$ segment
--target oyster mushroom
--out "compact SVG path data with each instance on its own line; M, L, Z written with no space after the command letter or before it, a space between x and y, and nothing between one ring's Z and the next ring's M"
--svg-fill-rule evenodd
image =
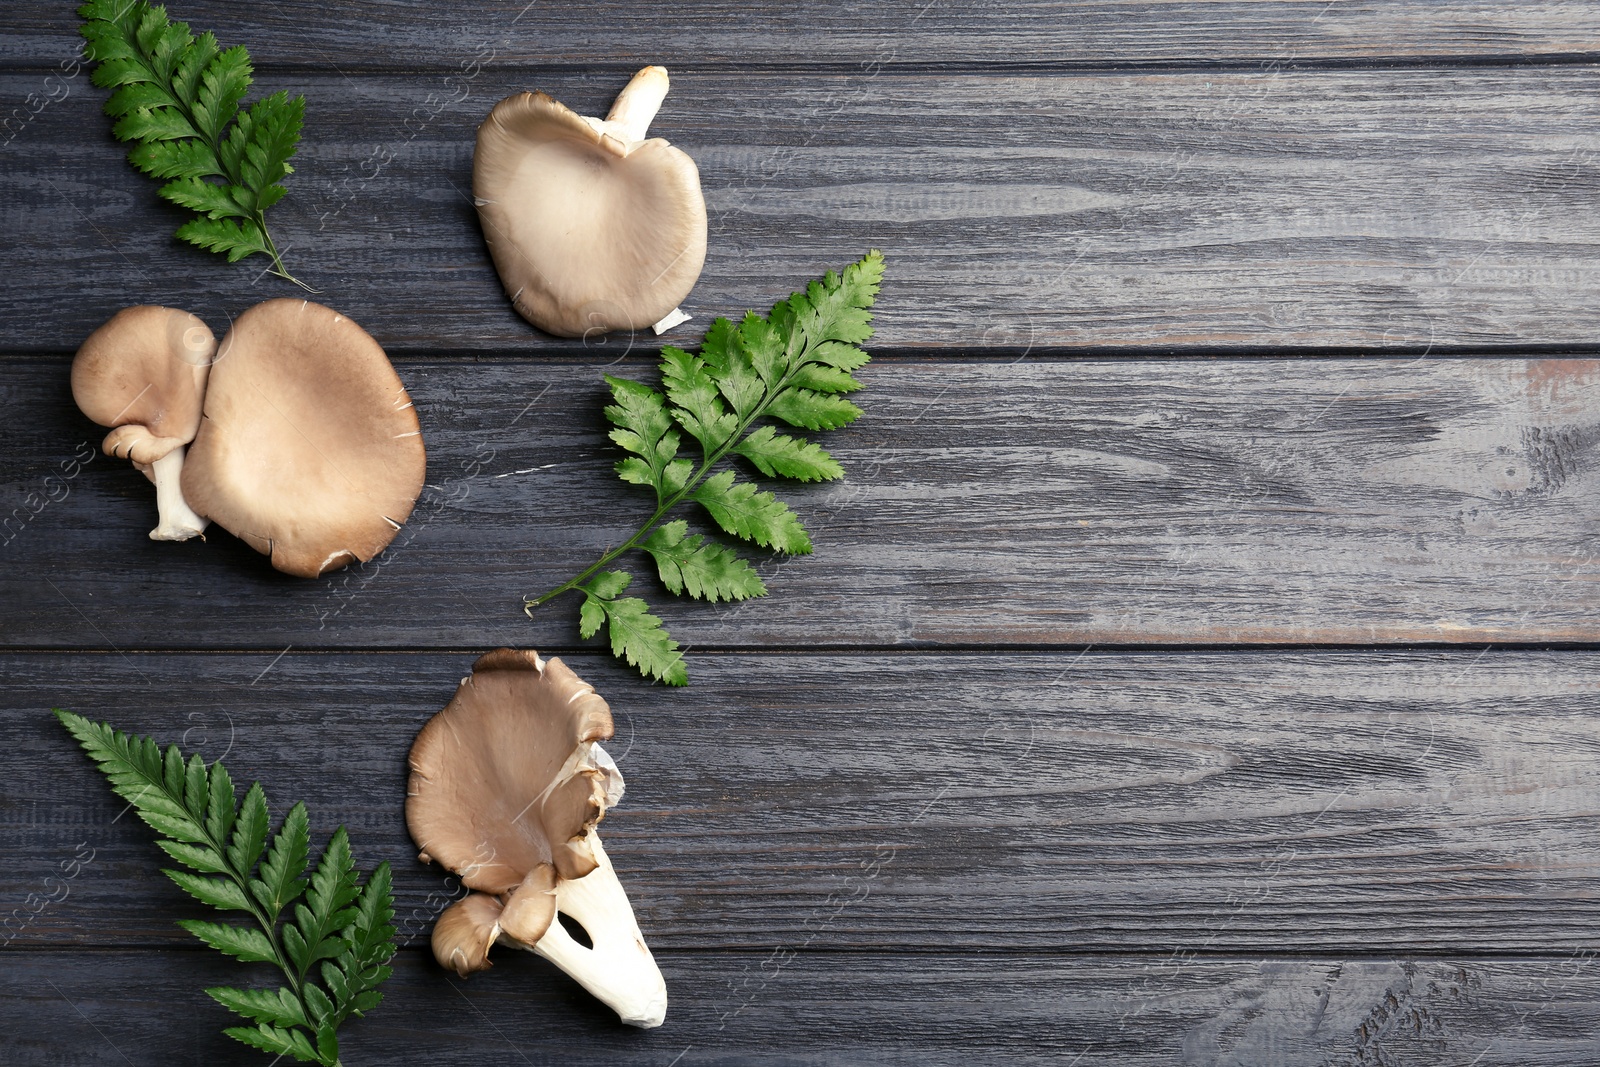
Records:
M258 304L240 315L218 348L204 400L204 417L182 473L182 492L196 508L270 558L274 568L310 578L383 551L409 516L424 481L425 452L413 403L378 343L356 324L324 305L296 299L277 299Z
M633 1026L656 1027L664 1020L667 996L664 981L641 934L626 895L598 837L595 826L622 794L621 775L596 742L612 737L613 726L608 704L558 659L542 660L536 652L500 649L479 658L449 704L422 728L411 749L406 817L423 862L437 862L456 873L472 892L440 915L431 942L438 962L462 975L489 968L489 947L496 943L535 952L556 964ZM557 914L575 921L588 937L587 945L568 932Z
M621 328L637 329L659 323L659 332L686 318L675 306L689 294L702 269L706 252L707 216L696 165L685 152L645 133L669 89L666 69L654 65L640 70L617 98L606 120L580 116L544 93L521 93L501 100L479 128L474 159L474 193L486 241L501 281L517 312L536 326L558 336L579 336Z
M214 335L199 318L185 311L158 306L138 306L124 309L91 334L76 353L70 373L73 396L83 413L98 424L113 428L102 444L106 454L128 459L156 485L159 524L149 535L152 539L182 541L203 532L208 520L185 500L179 483L187 446L199 430L207 378L217 345Z

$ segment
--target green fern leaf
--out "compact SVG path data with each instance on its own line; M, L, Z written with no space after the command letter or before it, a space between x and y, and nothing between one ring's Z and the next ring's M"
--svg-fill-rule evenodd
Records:
M113 133L118 139L126 141L168 141L193 138L200 136L190 119L179 107L163 107L154 109L141 108L125 115L113 125Z
M308 1026L302 1006L292 990L284 987L274 991L262 990L243 990L225 987L214 987L204 991L219 1003L238 1014L254 1021L276 1027Z
M843 469L831 455L813 443L778 433L770 425L760 427L737 444L733 450L748 459L764 474L806 481L832 480L843 477Z
M851 372L866 364L871 358L862 348L836 341L824 341L814 347L810 354L811 358L817 363L845 372Z
M321 1043L321 1028L324 1022L331 1020L336 1011L333 1001L320 989L313 985L308 984L304 989L304 998L306 1006L310 1014L310 1021L317 1025L318 1030L319 1046Z
M227 878L206 877L170 869L162 871L179 887L202 902L220 910L251 911L251 902L242 889L234 882Z
M162 752L149 738L133 738L60 709L54 712L136 812L166 838L157 844L170 856L199 873L167 869L163 872L179 887L216 910L248 912L255 927L184 919L179 925L212 948L245 962L274 963L293 986L273 992L214 988L208 994L258 1025L225 1031L254 1048L332 1067L338 1059L335 1029L347 1016L369 1010L382 999L376 987L392 973L387 963L394 950L392 888L387 864L380 864L364 886L359 886L346 831L337 829L310 874L309 820L303 804L293 806L268 847L269 815L261 785L252 783L238 807L231 777L219 763L207 767L197 754L186 762L175 745ZM338 978L332 995L307 979L307 971L321 959L323 975ZM277 916L292 905L294 921L280 924Z
M766 595L766 589L755 569L726 547L707 541L700 535L686 535L687 523L679 520L658 527L641 546L656 562L660 578L669 591L676 595L685 593L697 599L735 601Z
M767 593L755 570L725 546L689 532L686 522L666 518L679 505L696 501L725 533L783 553L808 554L813 546L797 515L773 495L719 467L733 456L743 457L763 475L811 482L841 478L844 468L824 449L810 441L777 432L768 417L815 432L841 427L861 416L861 409L842 395L862 388L853 373L870 359L859 345L872 336L871 308L879 292L885 267L882 255L875 250L838 273L832 271L776 304L765 317L749 311L738 321L717 317L707 331L697 354L669 345L661 351L661 389L607 375L613 402L605 408L612 441L628 453L614 468L624 482L652 487L658 507L637 532L576 577L525 604L529 610L573 589L585 594L579 609L579 634L589 639L608 629L614 654L637 666L645 676L684 685L687 677L679 648L641 599L618 597L630 580L626 572L601 569L633 549L647 553L668 592L714 601L743 599ZM678 455L680 447L691 440L700 447L698 459Z
M820 393L847 393L862 389L862 384L847 372L832 366L819 363L809 363L798 371L793 378L793 383L796 387Z
M264 792L258 783L253 783L247 792L236 817L234 829L227 846L227 857L233 870L247 872L255 868L265 848L269 829L269 812L266 802Z
M240 200L240 194L248 195L246 191L237 187L208 182L196 177L187 177L172 181L162 187L160 195L172 202L214 219L230 217L250 218L250 208Z
M811 552L812 546L808 536L792 511L769 492L758 491L754 484L736 481L731 469L706 480L693 495L723 530L733 535L785 553L802 554Z
M182 68L174 79L174 89L184 99L194 101L193 110L200 135L210 144L220 143L228 122L233 118L252 83L252 67L247 50L240 45L219 52L214 37L208 33L188 51Z
M603 603L597 598L587 595L580 606L579 619L579 633L582 638L587 639L595 637L606 624L606 615Z
M223 173L212 148L199 140L152 142L139 145L129 152L129 158L137 168L150 177L168 179L180 177L197 180L205 177L218 176Z
M307 885L304 877L309 857L309 818L304 805L298 802L289 812L261 862L260 878L250 881L251 892L270 918L276 918L283 908L300 897Z
M204 829L209 842L226 842L237 822L237 801L231 777L224 766L217 762L210 768L209 785L204 822ZM222 857L217 851L208 849L209 856L213 862L222 863Z
M302 1031L297 1029L284 1029L263 1023L255 1028L236 1027L226 1029L224 1033L249 1046L279 1057L288 1056L300 1062L330 1064L337 1061L325 1060Z
M627 588L632 579L627 573L619 571L609 571L598 574L590 580L583 589L588 595L599 600L612 600Z
M390 866L385 862L379 865L359 892L355 915L344 932L352 957L352 967L345 969L353 977L358 971L383 966L393 955L395 929L392 924L394 915L391 884L392 876ZM352 992L359 988L352 984Z
M205 102L201 96L205 79L220 51L217 40L211 32L205 32L193 40L178 59L171 74L172 89L177 100L195 100ZM232 108L217 109L214 96L211 106L205 109L210 115L200 115L201 108L196 108L197 117L201 118L201 129L213 131L211 139L215 140L216 132L208 118L213 116L223 124L236 108L239 100L234 98ZM242 47L234 50L244 56L244 80L240 92L240 98L249 87L251 74L247 54Z
M338 933L356 918L356 912L352 905L358 895L355 872L346 832L341 828L336 830L311 878L305 903L295 906L296 926L307 948L301 961L297 961L303 973L314 961L338 956L346 946Z
M303 286L287 270L266 227L264 213L286 194L281 181L293 171L289 163L297 147L304 118L304 98L276 92L242 108L254 75L247 50L240 45L222 50L211 32L194 37L185 23L169 21L165 8L140 0L93 0L79 8L86 55L96 66L91 78L96 85L113 90L105 106L115 138L130 143L129 161L144 173L168 181L161 194L204 217L179 227L176 237L236 261L257 253L270 257L271 272ZM222 218L239 219L237 225L217 226Z
M813 431L835 429L851 423L863 413L854 403L836 396L819 393L803 388L790 388L777 397L768 409L770 414L792 425Z
M210 947L244 962L275 962L278 958L277 952L265 933L259 930L197 920L180 920L177 925L186 930Z
M337 957L321 966L324 982L333 993L336 1007L334 1026L351 1015L363 1015L382 999L376 988L392 974L392 968L387 965L395 952L391 872L387 863L381 863L358 892L353 917L340 934L346 949Z
M726 411L716 382L701 359L673 346L663 347L660 368L668 401L674 406L670 414L700 445L703 451L709 452L721 446L737 428L737 418Z
M183 239L212 251L226 254L229 262L236 262L250 255L269 251L265 235L253 219L241 220L198 218L184 224L177 232Z
M228 869L226 861L216 850L205 846L198 846L172 841L157 841L157 845L173 859L199 873L225 873Z
M648 613L648 606L641 598L629 598L600 602L604 608L613 655L624 659L646 676L676 686L687 685L687 673L678 644L669 637L660 619Z
M143 81L130 83L115 89L105 105L106 114L114 118L119 118L142 109L175 108L179 107L179 100L169 89L157 83Z

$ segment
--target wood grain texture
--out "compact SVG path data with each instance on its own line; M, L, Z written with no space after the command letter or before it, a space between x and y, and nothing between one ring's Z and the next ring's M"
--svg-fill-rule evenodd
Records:
M433 464L418 514L381 561L315 583L284 578L226 533L183 546L151 544L152 492L138 473L103 456L65 387L70 351L117 308L144 301L190 307L219 328L253 302L299 291L171 240L182 216L124 162L78 54L72 4L11 4L0 40L0 457L0 1059L8 1065L245 1063L202 988L252 974L195 946L172 922L201 912L158 872L159 852L46 710L60 704L219 758L285 806L304 798L320 835L344 822L364 863L395 863L403 949L385 1006L346 1030L346 1063L538 1063L848 1065L969 1064L1578 1067L1600 1061L1600 729L1596 651L1391 648L1421 642L1598 643L1600 372L1590 324L1600 291L1600 123L1592 106L1600 8L1570 1L890 2L789 8L695 0L685 4L174 2L174 15L252 49L264 88L306 94L309 127L274 228L293 268L388 347L418 402ZM501 95L539 87L592 114L645 62L671 66L675 87L654 128L699 161L711 217L710 257L676 342L880 246L891 262L859 425L828 437L850 480L786 491L818 542L816 556L763 563L772 599L721 608L667 598L653 579L635 583L690 649L693 689L654 688L577 636L570 601L524 619L520 599L568 576L630 530L644 502L610 473L600 371L651 377L655 338L555 341L513 316L486 257L469 197L473 128ZM629 794L602 830L673 992L666 1029L635 1033L541 960L501 951L495 971L462 983L435 967L422 946L454 883L416 861L401 815L405 748L479 653L501 643L557 651L613 701Z
M1599 1003L1593 961L1486 958L1192 960L1179 971L1161 960L1030 955L1004 960L966 955L745 954L667 953L660 960L671 998L666 1025L651 1032L629 1031L543 960L524 956L465 981L445 974L416 952L402 953L380 1008L340 1030L346 1063L462 1065L569 1062L580 1048L583 1063L648 1067L734 1064L919 1067L930 1063L1227 1067L1268 1063L1278 1067L1449 1067L1467 1063L1561 1067L1591 1062ZM0 974L0 1021L11 1067L121 1064L186 1067L245 1061L247 1054L220 1033L231 1017L201 993L202 986L236 981L253 969L200 952L78 952L9 953Z
M1194 352L1269 346L1404 348L1418 353L1456 345L1591 344L1590 311L1600 300L1600 217L1591 209L1600 180L1600 125L1588 100L1593 68L1003 75L692 73L681 76L654 129L698 159L712 223L705 274L684 305L696 321L673 336L691 344L713 316L768 306L808 279L878 246L889 255L890 285L880 308L881 349L1006 350L1156 346ZM512 313L486 255L469 192L474 127L497 98L537 86L586 111L603 111L625 78L614 72L531 74L489 67L476 76L268 77L263 85L306 93L309 123L288 198L272 214L293 269L397 353L575 351L575 344L542 337ZM302 294L248 263L232 267L169 236L186 215L157 199L154 184L127 167L99 112L103 94L79 75L5 146L0 217L14 236L0 250L0 265L15 281L0 351L70 348L119 308L136 302L182 305L220 324L260 298ZM40 87L38 75L0 76L0 95L19 99ZM615 337L595 350L614 353L627 342Z
M848 471L843 483L779 487L814 535L815 555L785 558L754 551L773 595L736 606L669 597L640 556L636 587L686 644L727 647L1055 644L1593 641L1600 638L1596 553L1600 545L1600 364L1585 360L1349 360L1004 362L982 359L884 362L863 370L865 417L824 438ZM505 644L575 647L576 596L524 616L521 600L572 577L646 518L649 498L611 473L620 452L604 438L602 369L654 379L652 363L639 353L621 363L401 361L431 451L429 486L409 525L378 561L316 580L286 578L226 532L183 544L152 543L153 489L131 466L100 456L76 468L102 437L67 396L66 358L7 362L0 380L0 402L16 416L4 425L0 563L0 642L12 647L157 648L407 647L469 649Z
M212 29L225 44L246 43L258 63L335 66L354 71L373 67L448 68L487 49L508 65L576 64L636 67L655 62L687 67L864 63L1214 63L1559 56L1600 52L1600 20L1592 5L1566 0L1521 0L1517 3L1324 0L1101 2L930 0L755 7L726 0L696 0L663 8L605 0L580 7L520 0L482 0L444 5L404 5L371 0L333 5L298 0L244 6L220 0L186 0L172 11L199 29ZM73 54L77 44L71 8L32 1L8 7L8 33L0 42L0 62L35 65Z
M1600 942L1600 721L1594 717L1600 674L1592 654L1491 651L1410 653L699 655L693 690L647 689L608 656L564 657L613 704L618 734L608 746L628 777L627 797L601 830L651 945L665 949L968 950L990 955L1039 950L1154 954L1492 952L1565 955ZM456 884L418 862L402 821L406 754L416 730L448 701L473 654L300 654L281 655L11 654L3 693L0 816L14 861L0 868L0 897L12 946L180 946L175 920L204 912L158 874L161 854L46 709L56 705L225 760L236 782L262 781L278 812L304 799L320 836L346 824L361 863L393 862L403 939L421 946Z

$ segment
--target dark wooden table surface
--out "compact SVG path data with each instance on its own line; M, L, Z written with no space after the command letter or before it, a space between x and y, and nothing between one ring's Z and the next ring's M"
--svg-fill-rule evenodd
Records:
M219 1034L231 1018L200 991L241 975L172 924L201 912L157 872L159 853L47 712L59 705L198 750L352 832L362 858L395 864L403 948L383 1007L345 1030L346 1064L1588 1064L1600 1062L1600 364L1594 339L1600 296L1600 5L1571 2L898 2L787 6L690 0L674 5L173 0L173 15L251 49L261 86L307 96L307 132L275 228L298 272L385 345L416 399L430 453L429 483L413 520L380 561L316 581L284 578L232 537L154 545L150 486L125 463L87 456L103 435L72 406L65 372L78 343L120 306L156 302L193 309L217 328L256 301L297 291L171 240L180 219L124 161L79 56L71 4L28 1L0 15L0 301L2 713L0 1058L6 1065L267 1063ZM818 543L815 556L763 564L771 598L729 609L650 595L691 656L691 689L652 687L576 636L570 604L526 619L520 605L626 534L641 502L609 473L601 369L649 376L656 340L555 341L513 315L488 261L468 195L474 126L502 95L537 87L590 114L648 62L669 66L675 86L654 128L699 161L712 223L706 271L685 306L698 324L772 300L877 245L891 264L858 424L832 435L849 480L788 493ZM629 792L603 832L671 988L665 1027L630 1031L544 961L519 954L464 982L432 963L426 932L450 885L416 861L402 819L405 750L478 654L502 644L560 654L612 702Z

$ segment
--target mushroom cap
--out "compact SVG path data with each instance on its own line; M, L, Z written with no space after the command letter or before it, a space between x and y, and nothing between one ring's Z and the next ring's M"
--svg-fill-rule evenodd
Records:
M481 656L448 705L423 727L412 746L406 813L408 827L424 862L437 862L458 874L469 889L507 897L498 921L505 931L528 945L538 941L555 915L555 878L580 879L598 867L591 836L606 807L606 772L592 763L592 743L612 737L613 723L607 703L558 659L542 660L536 652L502 649Z
M410 514L424 481L425 452L413 403L378 343L355 323L322 305L292 298L262 302L240 315L218 349L204 403L204 419L182 472L182 492L193 507L271 558L274 568L311 578L356 560L368 560L383 550Z
M479 128L474 159L474 192L487 245L506 291L519 314L543 330L561 336L578 336L619 328L640 329L660 320L686 297L703 269L708 219L695 162L660 137L625 143L545 94L524 92L502 99Z
M217 346L215 336L197 316L179 309L148 305L125 308L92 333L78 350L71 368L71 388L76 402L85 415L100 425L112 428L103 445L105 453L148 465L194 439L200 426L208 375Z
M434 927L430 942L436 958L442 965L454 969L462 979L474 972L489 969L492 965L488 958L488 952L500 933L500 918L504 907L496 897L474 892L455 902L440 915Z

